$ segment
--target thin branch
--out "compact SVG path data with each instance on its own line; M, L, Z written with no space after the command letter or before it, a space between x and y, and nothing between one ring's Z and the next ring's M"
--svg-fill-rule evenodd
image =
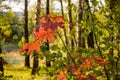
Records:
M95 42L99 52L100 55L103 59L103 56L99 46L97 42L97 38L93 30L94 39L95 37ZM108 74L106 67L104 65L105 76L106 74L107 80L110 80ZM93 22L93 27L94 25L94 20Z
M92 29L95 40L95 42L99 52L100 55L103 59L102 51L101 53L100 47L97 42L97 37L94 31L95 23L94 22L94 18L92 13L90 13L92 17L93 27L93 31ZM110 80L109 77L107 70L104 64L104 71L107 78L107 80ZM95 10L92 12L95 13Z
M66 46L64 41L61 37L61 36L57 30L57 33L62 42L64 46L67 51L67 53L70 57L74 65L76 65L75 61L72 57L70 52Z

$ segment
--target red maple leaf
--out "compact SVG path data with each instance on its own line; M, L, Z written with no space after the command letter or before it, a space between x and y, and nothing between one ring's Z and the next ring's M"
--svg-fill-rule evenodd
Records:
M63 28L64 27L63 23L64 25L64 18L63 20L62 16L56 16L54 17L53 15L49 14L50 15L43 16L41 17L40 24L42 26L51 28L55 30L58 28L56 27L60 27Z
M25 51L27 51L28 55L29 54L33 53L34 50L39 51L40 49L40 43L39 45L38 41L34 41L30 43L26 43L20 50L19 53L21 54Z
M34 36L35 38L36 39L37 39L43 43L47 40L50 42L53 42L54 41L54 37L56 33L55 31L50 28L42 27L39 29L39 32L35 32Z
M54 20L54 16L51 14L43 16L40 18L40 23L42 23L53 22Z
M104 60L103 58L99 57L98 58L94 58L95 62L103 66L107 65L109 62Z
M71 65L73 66L66 66L66 69L69 71L74 71L78 69L80 67L76 65Z
M62 16L56 16L54 20L56 21L54 22L61 23L61 22L64 23L64 18L63 20Z
M62 71L61 70L58 76L57 75L57 80L66 80L66 73Z
M93 60L92 58L89 58L85 60L81 65L82 68L87 68L89 70L91 67Z
M91 74L87 76L87 80L97 80L95 76L95 74Z
M49 14L50 15L43 16L41 17L41 21L39 22L41 22L39 27L34 31L33 30L34 34L34 38L39 40L43 43L48 40L49 42L53 42L54 41L54 37L56 33L56 29L59 27L63 27L64 21L62 17L60 16L56 16L54 17L53 15Z
M48 22L46 23L42 23L41 26L42 27L50 28L55 31L57 29L58 25L57 23Z

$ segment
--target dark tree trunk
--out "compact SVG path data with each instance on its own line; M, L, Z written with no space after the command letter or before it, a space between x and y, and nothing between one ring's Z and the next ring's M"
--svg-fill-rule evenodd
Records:
M109 61L111 64L112 73L115 74L116 72L114 71L115 67L114 69L115 63L115 61L113 59L113 53L114 51L113 46L112 46L109 51ZM114 3L116 2L112 2L115 0L110 0L109 5L110 6L109 9L111 10L110 14L110 18L108 18L112 21L110 22L114 22L114 20L112 16L113 12L115 7L114 8L115 4ZM114 41L114 26L112 24L111 31L110 36L109 39L110 37L109 41L112 42ZM111 24L109 24L110 25L111 27Z
M39 68L38 70L39 64L39 56L38 52L34 52L34 56L33 54L34 57L33 62L33 66L32 70L31 75L39 74L38 71L39 73Z
M38 52L34 52L34 56L33 63L32 73L31 74L33 75L38 74L39 70L38 71L39 63L39 56ZM41 0L37 0L37 6L36 19L36 29L39 24L40 26L40 8Z
M94 48L94 39L93 32L92 29L87 38L88 47L90 48ZM85 0L86 5L87 3L88 8L84 9L86 10L86 13L91 13L89 2L88 0ZM86 23L90 21L91 19L90 20L90 15L89 14L85 15L87 16Z
M64 13L63 6L63 2L64 1L60 0L61 8L61 12L63 19L64 17Z
M50 12L49 9L50 11L49 7L50 9L49 2L51 1L47 0L46 5L46 13L48 16ZM50 60L47 59L47 56L46 59L46 67L51 67L51 63ZM47 45L47 49L49 52L49 42L47 40L46 47Z
M47 0L46 5L46 12L47 16L50 12L49 9L50 11L49 7L50 9L49 2L51 1Z
M73 27L72 16L72 12L71 7L68 11L68 18L70 31L71 32ZM75 40L71 39L71 47L73 50L74 46L74 41ZM71 0L68 0L68 6L72 5L71 4Z
M0 57L0 79L1 80L1 79L4 75L4 71L3 64L3 59L4 58ZM1 42L0 45L0 54L2 54Z
M83 37L82 34L84 31L81 27L80 25L79 27L80 22L81 23L82 18L83 14L82 16L83 11L82 6L82 0L79 0L79 9L82 11L78 13L78 42L78 46L81 47L85 48L85 42Z
M82 35L83 31L81 27L82 26L79 26L80 23L82 19L82 4L81 6L82 2L83 1L79 0L78 4L79 2L79 6L78 6L80 10L80 12L78 14L78 45L79 47L83 47L83 40Z
M115 0L110 0L110 8L111 12L110 19L112 21L114 21L112 15L112 11L113 13L115 6L114 8L115 4ZM110 42L113 42L114 40L114 25L111 29L112 33L111 31L110 38ZM114 50L113 52L113 47L112 47L109 52L110 52L112 58L113 58L113 54ZM114 1L114 2L113 3L113 1Z
M25 20L24 26L25 36L25 40L26 42L24 43L28 43L29 41L28 36L29 38L28 29L28 7L27 9L28 5L28 1L26 0L25 1L25 8L24 12ZM30 57L31 56L27 55L25 57L25 67L31 68L30 67Z
M88 43L88 47L90 48L94 48L94 39L93 32L90 32L87 39Z
M62 0L60 0L61 8L61 12L63 19L64 17L64 15L63 4ZM66 45L68 45L68 41L66 31L64 29L64 33L65 41Z

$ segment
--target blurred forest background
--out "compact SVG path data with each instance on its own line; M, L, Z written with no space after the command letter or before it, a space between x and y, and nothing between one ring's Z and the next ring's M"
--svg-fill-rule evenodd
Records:
M120 80L120 0L0 0L0 80ZM28 55L27 50L20 54L19 55L20 48L25 48L24 45L35 40L35 37L33 36L33 32L36 28L36 31L42 23L46 22L46 16L50 19L50 15L55 16L56 20L60 21L64 23L64 28L57 28L56 33L54 37L54 42L49 43L49 37L46 42L40 44L40 51L37 51L37 49L32 48L33 52ZM48 21L47 26L50 26ZM56 27L53 24L52 27ZM37 46L34 45L33 47ZM51 37L53 36L48 36Z

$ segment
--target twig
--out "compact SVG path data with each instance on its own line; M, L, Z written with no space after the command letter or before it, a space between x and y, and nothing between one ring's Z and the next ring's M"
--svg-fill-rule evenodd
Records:
M103 57L103 56L99 46L97 42L97 38L94 32L93 33L93 34L95 38L95 42L98 49L99 53L101 57L102 59ZM108 80L110 80L108 74L107 70L104 64L104 69L107 79Z
M67 51L67 53L70 57L72 61L74 64L75 65L76 65L75 61L72 57L69 50L68 49L65 44L65 43L61 37L58 31L57 32L57 33L61 40L64 46Z
M95 28L94 24L95 25L94 21L93 14L91 13L93 25L93 31L92 29L95 40L95 42L99 52L100 55L103 59L103 56L99 46L97 42L97 38L95 33L94 32L94 26ZM104 68L105 74L107 78L107 80L110 80L108 74L107 70L104 64ZM95 11L92 12L95 13Z

